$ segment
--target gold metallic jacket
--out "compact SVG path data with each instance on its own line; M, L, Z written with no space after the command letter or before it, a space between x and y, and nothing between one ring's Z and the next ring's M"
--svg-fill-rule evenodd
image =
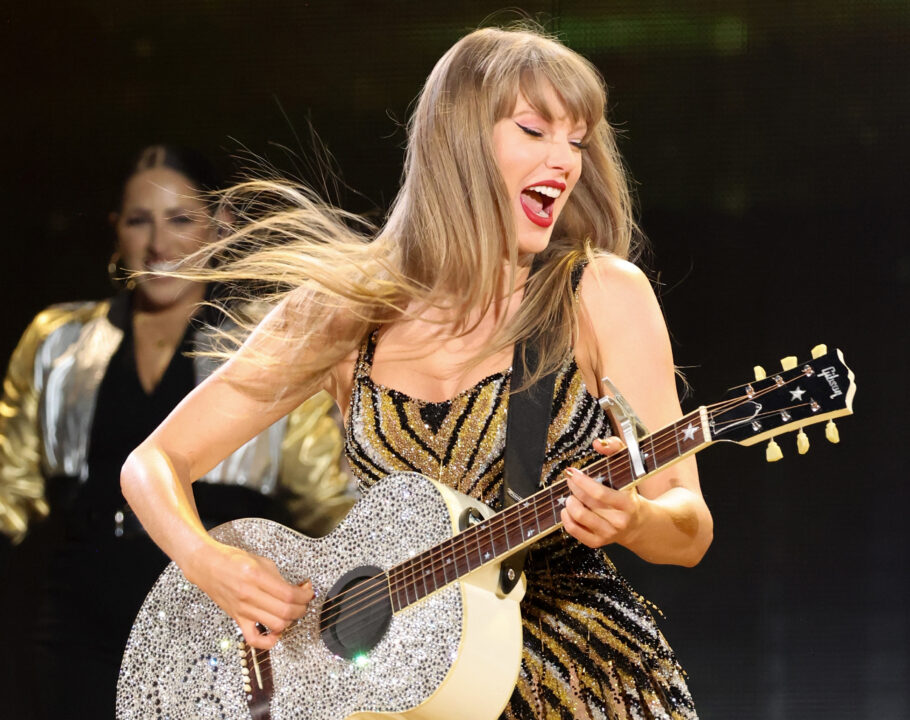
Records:
M25 534L31 521L47 516L49 509L45 496L45 477L66 476L87 480L88 447L98 390L110 360L122 340L124 323L130 321L128 295L121 295L105 302L56 304L39 314L24 333L10 360L0 403L0 531L18 542ZM331 398L322 391L229 456L199 481L241 485L271 496L280 495L291 506L297 526L316 536L327 532L346 513L353 501L349 474L342 468L343 443ZM193 358L197 384L215 368L211 361L200 355ZM200 329L192 339L198 348L206 342L206 333Z

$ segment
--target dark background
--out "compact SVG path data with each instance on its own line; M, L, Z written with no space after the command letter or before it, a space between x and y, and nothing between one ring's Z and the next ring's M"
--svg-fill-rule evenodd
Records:
M610 116L623 132L622 148L637 184L642 226L653 244L652 273L658 281L677 356L693 388L685 409L717 400L726 387L749 380L754 363L773 369L784 354L804 357L817 341L842 348L857 377L856 416L839 421L842 442L833 447L812 427L810 454L798 457L792 435L780 439L785 461L767 466L760 448L719 447L699 456L703 488L716 520L715 542L696 569L648 566L617 550L617 563L665 614L662 627L686 667L702 718L910 718L910 665L908 477L901 453L906 442L908 234L910 211L905 198L910 100L910 2L694 0L524 2L521 7L598 65L611 88ZM435 61L458 38L504 6L488 2L160 1L73 1L1 8L0 34L3 242L0 353L5 359L34 313L54 302L109 295L105 267L113 245L106 214L116 206L124 163L143 145L162 140L199 146L230 168L229 156L247 150L310 179L310 122L331 154L347 188L332 194L348 210L384 211L397 188L408 107ZM28 642L28 617L3 618L7 642ZM0 667L16 660L5 648ZM0 570L10 550L0 544Z

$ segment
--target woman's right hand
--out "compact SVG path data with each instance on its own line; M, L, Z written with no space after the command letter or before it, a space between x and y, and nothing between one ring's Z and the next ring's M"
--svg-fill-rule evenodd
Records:
M228 545L212 544L190 561L184 571L188 579L199 587L239 625L246 641L250 646L269 650L280 638L283 631L293 622L304 615L314 594L311 583L307 581L298 586L289 583L282 577L273 561Z

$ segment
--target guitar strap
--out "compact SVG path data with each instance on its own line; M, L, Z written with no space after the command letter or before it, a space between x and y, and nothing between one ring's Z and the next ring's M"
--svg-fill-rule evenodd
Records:
M502 505L503 509L538 491L545 456L547 432L549 427L556 374L554 370L528 387L510 396L507 416L504 464L504 477L502 487ZM523 343L516 343L512 362L511 387L521 387L527 374L527 368L536 366L538 357L537 338L532 338ZM500 586L503 594L508 594L520 579L528 550L524 549L512 555L501 563ZM537 268L536 259L531 270L532 276Z

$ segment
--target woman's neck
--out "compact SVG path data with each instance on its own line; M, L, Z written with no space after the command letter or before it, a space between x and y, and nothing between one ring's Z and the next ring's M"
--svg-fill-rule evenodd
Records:
M134 294L132 308L134 318L140 316L147 319L151 323L163 325L186 323L196 311L206 295L206 285L201 283L193 283L177 296L173 302L163 305L151 304L139 288Z
M142 302L141 294L137 293L134 299L132 318L135 363L140 382L146 393L151 393L160 382L172 358L183 338L189 321L205 297L205 285L192 286L190 291L181 294L177 301L166 306L150 306Z
M460 334L463 329L483 326L490 327L497 326L508 320L522 299L530 270L530 265L517 264L514 269L514 277L509 262L504 260L504 267L500 279L498 290L494 290L489 303L474 299L464 299L458 289L441 290L431 300L412 303L402 314L400 321L420 321L449 329L455 334Z

